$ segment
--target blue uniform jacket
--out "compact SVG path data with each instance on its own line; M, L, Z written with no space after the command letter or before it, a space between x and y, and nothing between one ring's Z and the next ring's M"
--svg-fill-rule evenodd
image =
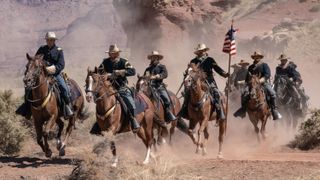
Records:
M99 69L103 69L105 71L102 73L110 73L112 74L114 70L125 70L125 76L117 76L115 80L114 86L116 89L124 87L128 84L127 76L134 76L136 73L136 71L130 63L125 59L121 58L117 59L119 60L113 61L109 58L105 58L99 67Z
M50 48L46 45L42 46L41 46L36 53L36 55L41 55L45 56L42 58L47 62L47 66L49 66L54 65L56 68L56 73L53 75L55 76L61 73L65 66L64 56L63 53L62 49L55 45L51 48Z
M269 67L268 64L267 64L263 62L258 62L260 63L250 65L248 69L248 73L246 78L246 82L248 82L249 78L249 73L251 73L251 75L258 75L259 79L260 78L264 77L266 81L270 81L269 80L271 76L271 72Z
M163 84L163 80L167 78L168 77L168 73L165 65L161 64L157 64L159 65L151 65L145 70L144 75L148 74L146 73L148 72L151 76L156 75L160 75L160 78L155 80L152 80L152 84L156 87L158 87L162 85Z

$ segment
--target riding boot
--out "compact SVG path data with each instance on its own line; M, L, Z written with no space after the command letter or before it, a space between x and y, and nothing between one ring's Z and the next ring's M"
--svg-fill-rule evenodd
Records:
M233 115L235 116L233 117L238 117L245 118L246 116L246 107L248 102L248 98L244 97L242 97L241 104L241 108L236 111Z
M73 112L71 103L67 104L65 106L65 112L67 117L70 117L74 115L74 112Z
M99 135L103 135L100 127L97 122L95 122L90 131L90 134Z
M134 116L130 115L129 118L129 122L130 120L132 130L134 133L138 132L140 128L140 124L139 123L135 118Z
M219 120L225 120L226 118L224 111L219 107L220 108L216 108L217 118Z
M175 121L177 118L172 112L168 106L166 109L165 107L165 118L167 121L168 122Z
M178 117L187 118L188 114L188 110L187 103L185 103L186 99L183 104L181 109L178 114Z
M28 120L32 119L31 118L32 113L31 112L31 107L30 103L26 102L23 103L23 104L19 106L15 112L18 115L20 115L24 117Z
M282 118L282 116L277 109L275 98L270 98L270 102L272 117L273 115L273 120L277 120Z
M29 92L26 88L25 91L24 101L23 104L19 106L15 112L18 115L20 115L24 117L28 120L30 120L32 115L31 110L31 105L28 101L28 99L27 101L29 95L31 95L30 92L30 90Z

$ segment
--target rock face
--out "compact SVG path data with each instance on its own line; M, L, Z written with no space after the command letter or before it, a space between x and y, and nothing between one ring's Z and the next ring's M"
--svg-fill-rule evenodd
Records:
M15 1L9 0L2 0L0 8L0 20L1 24L0 33L0 45L7 48L0 48L0 77L8 77L8 83L6 80L0 81L0 86L6 88L22 87L22 77L26 62L25 53L34 54L39 46L45 44L44 36L47 31L55 31L60 39L56 43L63 48L67 65L66 70L71 76L83 80L83 73L89 65L92 66L98 65L105 55L105 51L110 43L118 43L120 47L126 47L126 37L116 12L112 4L112 0L79 0L75 1L53 0L19 0ZM16 83L12 83L12 79L16 79Z
M130 0L114 0L113 3L121 19L122 24L128 39L128 45L131 49L131 57L134 59L145 60L148 53L155 49L165 54L165 63L169 64L172 67L178 66L181 67L185 67L187 62L193 55L193 50L196 44L200 42L204 42L208 44L213 44L213 38L208 38L215 34L214 27L221 22L221 18L219 9L206 0ZM175 71L168 69L174 75ZM143 71L141 67L138 71ZM144 65L147 65L147 60ZM182 61L181 59L186 59Z

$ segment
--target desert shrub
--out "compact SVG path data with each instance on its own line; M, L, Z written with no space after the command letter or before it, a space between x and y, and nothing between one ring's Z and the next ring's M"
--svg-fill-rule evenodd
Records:
M320 10L320 5L315 5L317 6L313 6L310 10L309 8L309 12L319 12Z
M320 109L316 110L313 110L310 118L307 119L307 121L303 122L300 127L299 134L295 136L295 139L288 145L293 148L298 148L302 150L308 150L318 148L320 147Z
M19 100L13 98L12 96L13 94L11 90L0 91L0 153L6 154L11 155L9 154L14 154L20 151L22 144L23 140L24 142L26 132L27 132L25 127L23 127L20 121L21 119L15 115L15 111L19 102Z

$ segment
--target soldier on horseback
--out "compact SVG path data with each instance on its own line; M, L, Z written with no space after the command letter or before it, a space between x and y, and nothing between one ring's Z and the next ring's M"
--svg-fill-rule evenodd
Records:
M127 77L129 76L133 76L137 73L136 72L135 68L125 59L120 57L120 54L121 50L114 44L115 45L110 45L109 49L110 50L105 52L109 54L109 58L105 58L99 67L99 70L101 70L101 74L107 73L107 75L113 79L112 84L113 82L113 87L117 90L120 96L120 101L123 100L127 108L128 118L131 124L131 125L133 132L137 132L139 130L140 126L136 119L135 118L135 108L136 110L135 103L133 93L129 87L127 86L128 82Z
M198 45L195 49L195 51L196 57L190 61L190 64L200 65L198 66L206 73L207 79L206 77L206 82L210 89L210 93L213 99L213 104L214 104L217 115L217 119L220 120L225 120L225 115L222 106L218 87L213 76L214 76L213 69L220 75L225 78L226 78L230 75L224 71L216 62L212 57L209 57L207 52L210 48L207 48L205 44L198 44ZM189 95L188 89L185 89L183 106L179 114L180 117L187 118L188 111L187 110ZM188 72L186 72L185 76L186 76Z
M145 69L144 76L145 76L150 78L151 82L151 87L158 93L160 97L163 102L165 113L165 117L167 121L173 121L177 119L173 113L171 109L172 105L171 100L165 85L162 81L168 77L168 73L165 65L161 64L159 61L163 59L163 55L159 54L160 53L156 51L152 51L152 52L149 56L148 54L148 59L151 60L149 67Z
M56 46L55 42L57 39L56 34L53 32L47 32L45 37L47 45L41 46L38 50L36 54L37 55L43 55L43 59L46 63L47 65L46 69L47 73L53 76L57 83L63 100L65 105L65 114L68 118L69 117L73 115L73 112L71 102L69 89L61 73L65 67L64 55L63 54L62 48ZM30 94L28 89L26 89L25 96L25 102L20 106L16 112L16 113L26 117L28 119L32 118L31 117L31 106L30 102L27 101L28 97Z
M248 83L248 80L249 74L254 75L258 75L260 83L264 86L264 90L269 98L268 104L271 109L272 117L273 115L273 120L281 119L282 117L280 113L278 112L276 104L276 94L274 90L272 88L269 82L269 81L271 74L269 66L264 62L262 60L264 56L258 52L254 52L254 54L250 56L254 61L252 65L249 66L248 71L247 77L245 82ZM250 97L249 94L249 88L245 88L245 90L242 94L241 99L241 108L234 113L235 118L236 117L240 117L244 118L246 115L246 108Z
M246 75L247 77L249 63L244 60L241 60L238 64L240 67L236 73L235 76L234 82L234 86L238 89L243 89L240 87L243 87L245 83Z
M307 106L308 95L307 97L305 94L304 89L302 86L302 81L300 73L296 70L297 66L292 62L287 60L291 59L284 54L281 54L279 58L277 59L281 61L281 62L276 68L275 81L274 79L275 88L276 90L277 85L276 81L277 83L278 78L282 77L286 77L291 83L292 81L292 86L290 87L293 97L299 102L296 102L300 105L297 107L299 111L302 111L302 108Z

